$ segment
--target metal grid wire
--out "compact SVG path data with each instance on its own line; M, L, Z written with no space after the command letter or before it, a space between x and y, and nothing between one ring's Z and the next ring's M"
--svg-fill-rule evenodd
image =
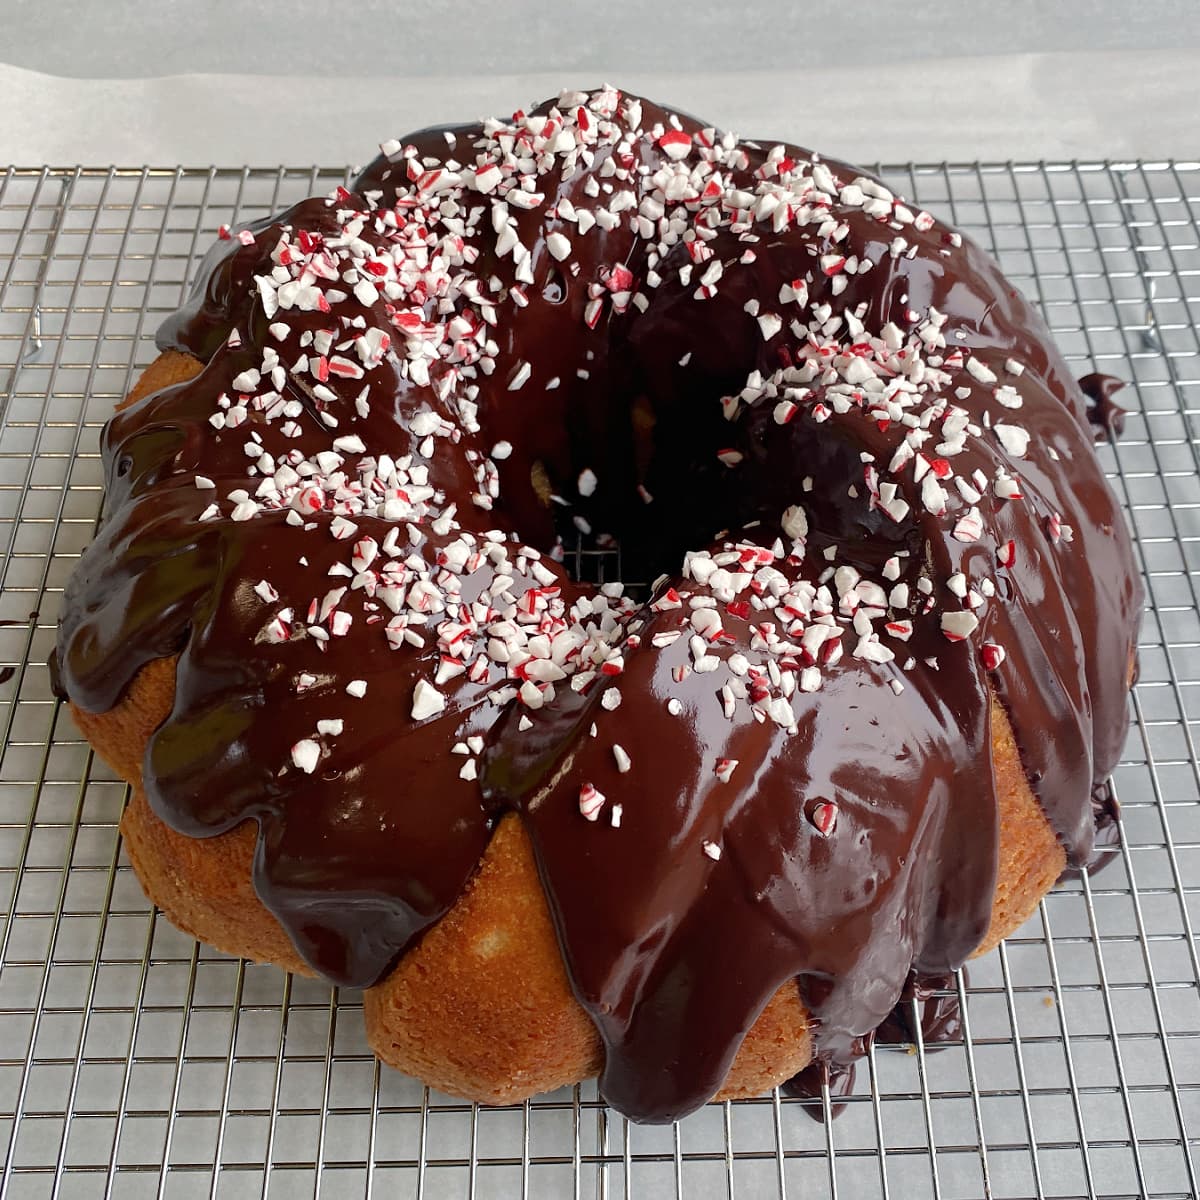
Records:
M93 755L51 693L46 666L62 585L94 530L101 491L96 431L153 353L152 331L183 296L197 258L221 222L251 219L342 179L341 172L309 170L0 170L0 934L0 1194L9 1197L195 1196L640 1197L1186 1197L1198 1192L1191 1150L1200 1125L1200 969L1192 923L1200 920L1200 584L1200 163L914 165L884 171L897 188L950 218L997 254L1010 275L1041 304L1062 348L1081 372L1095 368L1129 379L1127 436L1101 454L1134 525L1149 588L1130 738L1114 783L1125 813L1120 844L1103 874L1061 884L1023 929L956 983L964 1008L963 1038L940 1051L877 1049L860 1068L858 1089L837 1121L817 1122L786 1096L709 1107L674 1128L634 1128L605 1108L591 1083L506 1109L475 1109L376 1065L364 1042L358 994L227 958L182 936L146 903L121 852L117 826L127 790Z

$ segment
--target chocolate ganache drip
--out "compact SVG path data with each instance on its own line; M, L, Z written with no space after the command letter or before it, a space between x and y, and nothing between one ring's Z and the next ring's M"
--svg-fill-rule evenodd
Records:
M1104 374L1092 373L1081 378L1078 383L1088 402L1088 415L1094 426L1096 439L1101 441L1108 437L1115 439L1124 433L1126 410L1113 399L1119 391L1125 387L1125 381Z
M372 985L463 892L501 813L519 812L532 844L572 984L605 1044L602 1094L631 1118L667 1121L715 1094L746 1032L777 988L798 979L822 1062L846 1062L893 1009L910 977L956 969L986 932L997 871L997 798L991 763L994 696L1014 728L1030 782L1072 863L1085 862L1093 844L1092 788L1114 769L1127 726L1125 687L1142 597L1124 522L1096 462L1085 400L1032 308L974 244L858 170L795 147L747 142L608 87L481 124L423 131L383 149L351 186L230 234L206 258L192 300L161 329L160 346L195 355L203 371L114 415L102 435L108 497L102 527L67 588L58 644L63 689L83 710L109 711L150 660L176 658L175 706L147 747L141 778L152 809L174 829L201 838L257 821L254 886L309 964L340 985ZM561 567L562 535L611 533L638 570L666 571L648 603L572 581Z

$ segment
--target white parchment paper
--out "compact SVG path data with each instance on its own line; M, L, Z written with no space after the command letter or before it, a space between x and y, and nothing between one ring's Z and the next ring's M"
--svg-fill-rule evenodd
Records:
M822 67L783 72L623 73L616 64L607 74L613 82L685 109L747 136L787 138L861 162L1100 158L1194 158L1200 155L1200 52L1191 49L1032 54L871 64L869 71ZM378 142L427 124L504 112L571 87L600 82L552 73L404 78L360 76L332 82L307 77L204 74L117 80L61 78L0 64L0 162L19 164L152 165L343 165L369 160Z

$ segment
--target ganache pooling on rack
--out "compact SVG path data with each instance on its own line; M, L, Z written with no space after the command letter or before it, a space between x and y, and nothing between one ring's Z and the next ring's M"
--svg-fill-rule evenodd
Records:
M1084 398L1029 304L975 245L858 170L792 146L746 142L607 87L564 95L532 112L392 141L351 186L224 236L206 260L193 298L160 332L160 344L201 358L204 372L114 415L102 438L108 496L102 527L68 586L57 651L65 694L91 712L112 709L147 661L177 654L175 708L148 745L142 774L152 809L174 829L202 838L257 820L256 889L310 964L339 984L370 985L462 894L502 812L517 810L528 829L572 985L605 1042L604 1096L636 1119L671 1120L711 1098L761 1007L789 978L798 978L823 1060L845 1060L890 1013L910 976L957 968L986 932L997 868L997 802L990 764L992 691L1007 709L1032 784L1072 863L1087 861L1093 839L1091 788L1113 770L1126 731L1126 683L1141 599L1127 532L1095 457ZM638 570L666 571L648 605L570 580L560 565L562 530L614 535Z

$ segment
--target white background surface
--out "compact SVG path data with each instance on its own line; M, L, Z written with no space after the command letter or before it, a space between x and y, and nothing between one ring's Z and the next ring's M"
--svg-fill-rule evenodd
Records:
M666 5L647 0L614 0L585 7L526 0L479 5L427 0L418 5L368 0L336 5L310 0L108 2L0 0L0 162L187 165L353 163L368 159L379 141L426 123L508 111L560 90L611 79L751 136L786 137L862 161L1200 156L1200 0L919 0L818 4L766 0L751 6L711 0Z
M0 0L0 59L43 72L82 77L134 77L195 72L336 78L354 74L403 77L561 72L571 76L655 72L800 71L837 65L845 68L847 90L868 85L872 69L882 62L1030 53L1200 47L1200 5L1194 0L755 0L751 4L722 0L605 0L587 5L566 0L474 0L253 0Z

